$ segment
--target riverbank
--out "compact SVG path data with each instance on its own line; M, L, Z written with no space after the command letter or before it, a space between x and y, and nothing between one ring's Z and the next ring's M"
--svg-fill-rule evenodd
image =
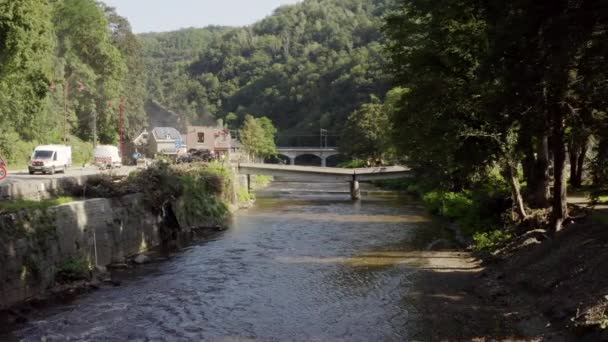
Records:
M25 301L40 301L52 293L76 292L98 286L99 281L105 279L105 269L114 265L124 265L126 261L159 246L177 247L183 239L187 240L200 228L216 228L224 225L230 213L240 207L242 188L246 189L246 181L229 168L213 164L175 168L160 164L144 171L119 179L107 176L90 177L83 183L66 183L60 193L74 195L71 201L63 200L56 204L54 200L37 201L27 200L4 202L0 209L0 310L6 310ZM89 198L74 200L84 193Z
M567 341L574 339L565 331L552 326L550 321L536 308L532 302L516 299L518 294L506 291L506 285L501 282L504 276L496 278L495 268L487 265L473 253L451 239L452 232L441 225L432 232L427 232L428 236L420 241L427 245L416 252L419 262L416 266L417 270L407 301L411 304L413 320L408 324L409 338L416 341Z
M421 339L447 339L458 336L458 340L482 339L499 340L512 340L601 341L608 340L608 279L601 271L608 262L608 209L603 208L592 210L574 206L570 210L577 218L565 229L550 239L545 230L513 226L498 234L477 234L477 239L464 226L464 241L459 248L447 250L462 253L446 258L439 243L439 254L425 256L431 268L439 266L440 272L423 270L417 284L421 291L414 300L420 303L422 316L429 328L423 330L434 334ZM473 203L460 200L467 195L420 196L419 188L411 184L394 184L407 192L424 198L425 207L445 220L445 227L456 229L467 223L466 214L454 214L454 208L463 208L462 204ZM472 311L483 311L484 320L474 321L470 319ZM477 205L472 204L473 212L478 211Z

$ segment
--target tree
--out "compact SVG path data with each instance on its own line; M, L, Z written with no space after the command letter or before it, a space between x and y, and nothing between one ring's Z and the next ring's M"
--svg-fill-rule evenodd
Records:
M48 1L32 0L7 0L0 3L0 126L2 131L0 135L8 134L9 131L15 131L22 139L33 139L43 132L48 132L48 123L39 116L44 109L52 72L52 56L54 47L52 34L51 9ZM0 146L7 150L9 146Z
M324 0L320 1L307 1L291 6L282 7L272 15L248 27L191 29L161 34L142 34L147 69L151 70L148 89L151 96L167 107L184 114L191 121L201 120L201 112L219 118L236 115L240 124L247 114L268 116L281 131L317 132L320 127L340 131L351 113L369 100L370 93L382 97L389 89L388 76L384 69L386 58L381 48L380 18L386 11L385 6L393 0Z
M240 137L244 150L251 155L262 158L267 158L276 155L277 151L275 142L276 130L270 119L263 117L257 119L250 115L246 115L244 123L240 131Z
M605 61L606 13L597 1L560 2L527 0L499 3L487 3L463 0L449 0L440 4L424 0L402 0L396 10L387 18L386 31L389 38L388 49L397 83L411 90L404 96L393 120L396 142L411 164L434 176L435 181L447 187L460 188L483 176L492 165L501 165L508 180L521 217L526 218L522 197L518 190L517 168L523 163L524 176L528 182L529 198L534 206L544 207L548 205L549 164L552 157L554 175L550 232L558 231L567 217L565 172L566 142L570 142L573 161L574 183L578 183L588 138L602 104L599 94L605 95L605 86L598 82L605 74L601 62Z
M384 105L371 103L363 105L349 116L344 128L340 143L340 151L347 156L356 159L372 160L385 159L389 150L389 142L391 135L389 120L387 113L385 110Z

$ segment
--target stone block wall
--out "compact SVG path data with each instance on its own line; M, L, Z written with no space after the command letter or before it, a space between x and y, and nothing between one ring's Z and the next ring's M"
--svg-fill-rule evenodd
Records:
M148 210L144 204L141 195L133 194L121 198L107 199L94 199L70 203L50 208L44 211L38 210L0 216L0 309L8 307L34 296L42 294L55 284L55 277L58 267L72 258L87 258L92 265L104 266L116 262L123 262L125 258L145 251L159 245L160 218Z

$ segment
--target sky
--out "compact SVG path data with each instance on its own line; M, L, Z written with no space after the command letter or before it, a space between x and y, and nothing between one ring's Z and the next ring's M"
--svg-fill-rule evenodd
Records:
M296 3L301 0L101 0L106 4L117 9L118 14L129 19L134 33L170 31L188 27L204 27L210 25L243 26L251 24L271 14L274 9L282 5Z

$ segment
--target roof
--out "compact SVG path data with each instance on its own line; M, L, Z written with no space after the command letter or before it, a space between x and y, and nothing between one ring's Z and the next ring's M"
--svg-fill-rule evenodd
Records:
M169 127L155 127L152 131L152 133L156 140L181 140L181 134L175 128Z

